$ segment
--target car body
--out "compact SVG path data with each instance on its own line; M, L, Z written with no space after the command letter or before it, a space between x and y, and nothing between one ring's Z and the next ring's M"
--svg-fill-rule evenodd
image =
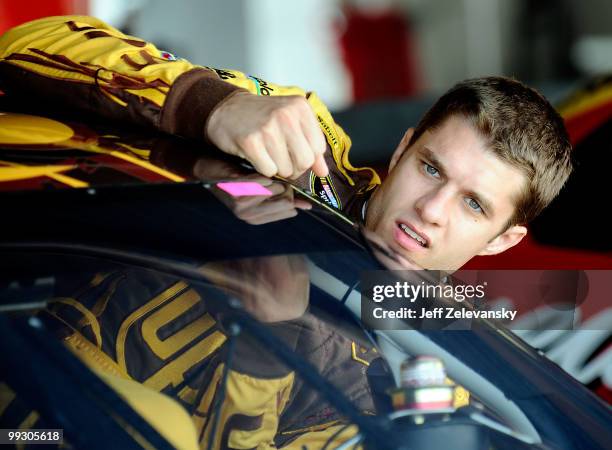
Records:
M438 448L435 439L471 435L475 416L493 448L604 449L611 443L612 416L607 406L568 374L501 324L476 319L467 330L366 330L360 322L362 271L385 270L392 258L345 217L283 181L273 181L314 204L292 218L259 225L249 224L235 215L244 198L258 197L242 190L259 180L238 163L196 143L143 130L127 130L86 118L45 117L8 106L0 116L0 195L5 212L2 222L2 315L3 380L33 409L38 410L47 428L62 428L67 442L77 448L168 448L176 445L119 393L100 381L101 377L59 343L57 321L75 314L73 297L58 292L77 292L86 276L99 273L126 273L139 283L125 287L125 297L115 298L118 288L93 307L95 317L81 324L81 333L104 350L107 328L120 327L109 335L121 335L121 327L104 315L127 308L138 312L140 292L158 292L158 282L187 283L205 299L226 339L242 332L235 351L245 356L232 361L243 371L262 371L275 380L293 374L299 381L287 408L303 403L342 423L359 425L350 439L332 444L339 448L361 443L366 448ZM435 355L444 362L449 378L470 392L471 415L445 417L417 444L400 420L392 420L386 391L395 384L400 361L410 355ZM133 348L106 352L129 369L133 380L181 401L181 389L199 389L183 378L179 384L156 384L155 375L169 364L162 364L152 373L143 353L154 340L160 352L177 358L213 335L195 335L170 350L181 332L155 315L159 304L133 320L144 330L154 327L150 335ZM338 359L318 359L317 352L304 352L284 326L303 319L325 324L325 331L353 349ZM232 448L231 428L209 425L199 441L202 447L211 439L215 447ZM296 287L305 273L307 284L305 310L291 311L298 293L268 310L260 301L275 302ZM284 423L282 413L274 445L287 449L309 436L288 437L295 424ZM367 400L350 389L361 382L368 388ZM321 423L306 414L313 433ZM480 448L484 441L462 447L457 437L456 448ZM198 323L202 315L187 318L187 325ZM264 310L281 318L270 321ZM203 173L200 169L214 166L216 171ZM319 440L308 448L325 447ZM172 317L188 313L187 306ZM374 405L373 415L362 414ZM238 191L223 186L230 182ZM254 299L250 310L246 299ZM92 325L98 319L101 330Z

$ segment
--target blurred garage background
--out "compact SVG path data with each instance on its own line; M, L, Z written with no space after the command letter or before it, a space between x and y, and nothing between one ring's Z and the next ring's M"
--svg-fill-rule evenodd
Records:
M581 270L612 269L612 236L608 211L611 207L612 187L608 170L612 165L612 1L606 0L307 0L178 0L172 3L160 0L39 0L27 2L0 0L0 31L38 17L67 14L96 15L121 30L157 43L158 47L202 65L236 69L280 84L295 85L317 92L334 113L337 120L353 138L352 162L356 165L368 163L384 169L387 159L408 126L413 126L436 97L460 79L497 73L514 77L540 89L563 113L575 148L577 170L559 199L531 227L530 237L514 249L498 257L476 258L465 268L577 269ZM547 351L556 362L612 403L612 348L610 334L612 327L612 303L610 296L582 302L577 327L587 332L531 333L524 338ZM589 280L612 285L611 272ZM523 310L525 320L529 312L517 299L507 299Z
M605 0L397 0L295 0L288 4L273 0L181 0L171 3L160 0L39 0L27 2L0 0L0 32L25 21L42 16L81 13L94 15L125 31L152 41L157 45L199 64L232 68L255 74L281 84L295 84L317 92L332 110L344 109L354 104L385 99L399 99L441 92L458 80L488 74L506 74L548 89L553 97L562 95L568 83L585 76L612 71L612 3ZM401 79L390 82L390 75L401 75Z

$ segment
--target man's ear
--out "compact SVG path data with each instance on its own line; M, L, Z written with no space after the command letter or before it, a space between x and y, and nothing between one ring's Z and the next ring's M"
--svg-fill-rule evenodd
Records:
M391 172L403 154L408 148L410 142L414 133L414 128L409 128L405 133L402 139L398 145L392 156L389 166L389 172Z
M527 233L527 228L519 225L512 226L490 241L480 253L477 254L482 255L493 255L501 253L518 244L524 237Z

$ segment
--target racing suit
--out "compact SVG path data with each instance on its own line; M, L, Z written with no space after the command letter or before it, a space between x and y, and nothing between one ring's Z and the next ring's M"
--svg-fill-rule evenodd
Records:
M357 430L320 395L302 381L298 373L288 368L268 349L262 348L251 335L237 337L231 357L228 348L228 333L221 324L221 318L227 314L227 301L220 286L191 283L166 274L144 269L79 264L79 270L93 275L86 281L73 280L57 281L56 296L39 316L78 357L99 374L135 382L175 400L187 410L194 424L200 448L205 448L214 429L214 448L224 449L321 448L330 436L332 447L356 434ZM307 312L296 318L266 325L269 332L277 336L301 358L309 362L332 383L364 414L376 414L376 408L370 380L385 375L381 357L358 327L339 323L338 318L312 305ZM5 384L0 390L0 424L17 428L25 422L28 428L41 428L38 415L20 403ZM225 364L229 367L223 403L215 407ZM257 258L260 266L265 264L266 258ZM289 255L286 262L302 256ZM218 427L212 425L218 413ZM389 388L393 379L388 376Z
M296 182L301 188L314 194L330 206L357 220L362 219L362 205L381 180L372 168L354 168L349 161L350 140L315 93L305 91L296 87L282 87L237 71L198 66L158 49L152 44L124 34L95 18L81 16L47 17L11 29L0 38L0 88L9 95L91 113L114 120L154 127L165 132L206 141L205 130L207 121L214 109L237 91L247 91L255 95L300 95L306 98L317 118L329 148L325 155L331 173L326 177L318 177L311 171L306 172Z

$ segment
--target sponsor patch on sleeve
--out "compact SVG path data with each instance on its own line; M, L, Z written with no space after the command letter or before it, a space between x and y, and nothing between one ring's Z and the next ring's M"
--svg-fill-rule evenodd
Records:
M160 57L169 61L176 61L177 59L175 55L169 52L165 51L160 51Z
M342 204L335 188L334 188L332 180L330 176L322 177L317 177L311 170L310 175L310 188L312 193L313 193L328 205L337 209L342 210Z

